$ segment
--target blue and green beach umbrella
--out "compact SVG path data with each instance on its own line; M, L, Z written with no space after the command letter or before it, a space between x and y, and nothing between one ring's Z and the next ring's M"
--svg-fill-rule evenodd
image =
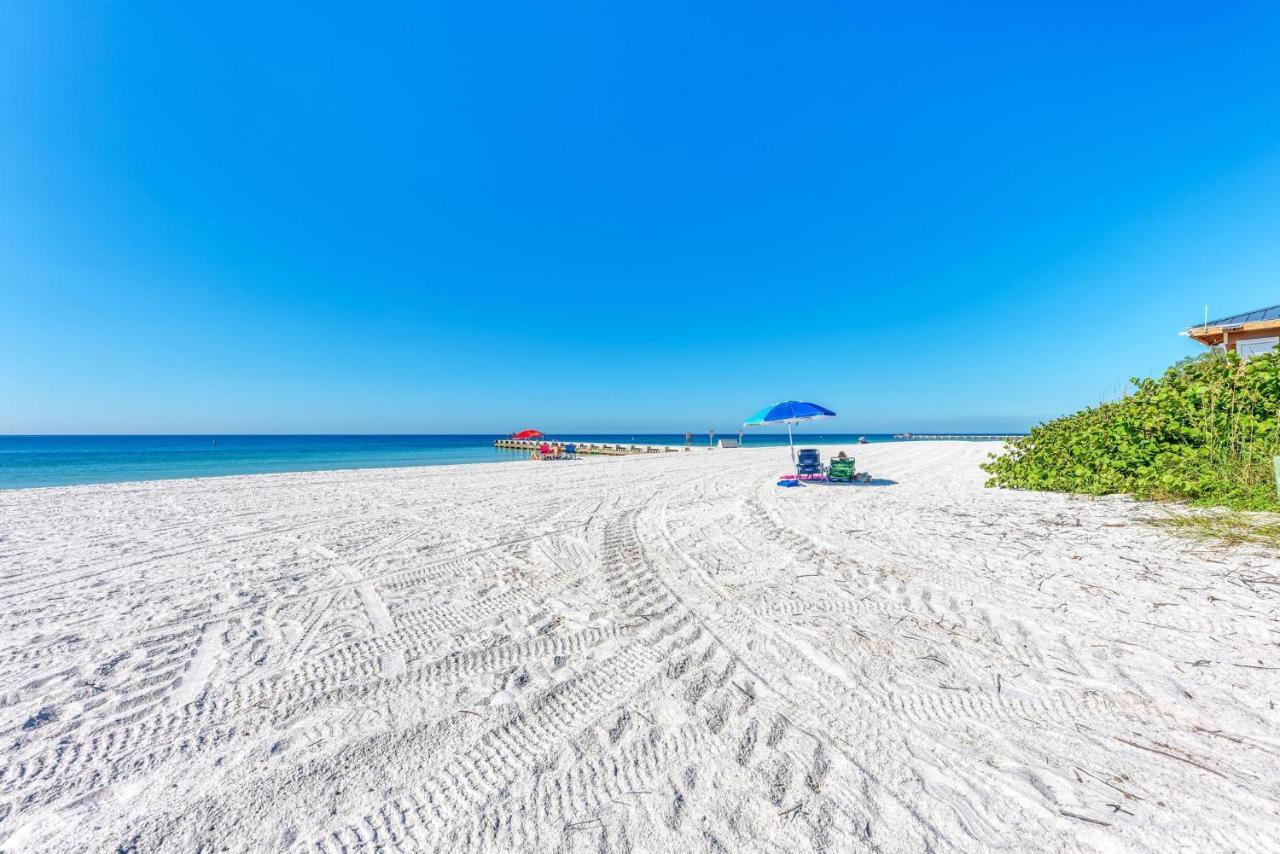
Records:
M791 425L805 421L837 416L835 412L815 403L798 401L785 401L762 408L744 421L744 427L762 426L773 424L787 424L788 435L793 467L796 461Z

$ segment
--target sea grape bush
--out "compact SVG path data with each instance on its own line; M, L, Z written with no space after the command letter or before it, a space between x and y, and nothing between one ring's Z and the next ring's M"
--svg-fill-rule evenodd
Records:
M1205 505L1221 505L1242 509L1279 509L1271 459L1280 453L1280 354L1267 354L1242 362L1235 354L1216 351L1177 363L1157 379L1134 379L1132 392L1120 399L1042 424L1025 436L1008 442L1003 454L994 456L982 467L991 475L987 486L1093 494L1129 493L1141 498L1186 500Z

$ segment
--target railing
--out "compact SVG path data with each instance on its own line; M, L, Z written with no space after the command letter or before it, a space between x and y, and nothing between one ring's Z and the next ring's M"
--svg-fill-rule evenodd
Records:
M909 440L1006 440L1022 438L1026 434L914 434L901 434L895 435L894 439Z
M622 455L677 452L678 448L671 446L645 445L632 445L580 442L556 442L562 449L568 444L575 445L575 453L582 455ZM529 440L499 439L494 442L494 447L501 449L533 452L545 444L550 444L542 440Z

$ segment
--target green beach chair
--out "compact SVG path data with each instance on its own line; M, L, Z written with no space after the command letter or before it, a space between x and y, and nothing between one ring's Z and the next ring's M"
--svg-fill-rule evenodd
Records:
M851 458L846 459L836 458L832 458L828 466L827 477L828 481L838 481L853 482L855 471L855 461Z

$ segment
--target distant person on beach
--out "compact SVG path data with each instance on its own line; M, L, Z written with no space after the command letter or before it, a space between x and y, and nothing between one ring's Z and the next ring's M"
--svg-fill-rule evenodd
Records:
M714 447L714 441L715 431L711 428L709 431L709 447Z
M691 447L692 439L692 432L686 431L684 435L685 437L685 444L686 448Z

